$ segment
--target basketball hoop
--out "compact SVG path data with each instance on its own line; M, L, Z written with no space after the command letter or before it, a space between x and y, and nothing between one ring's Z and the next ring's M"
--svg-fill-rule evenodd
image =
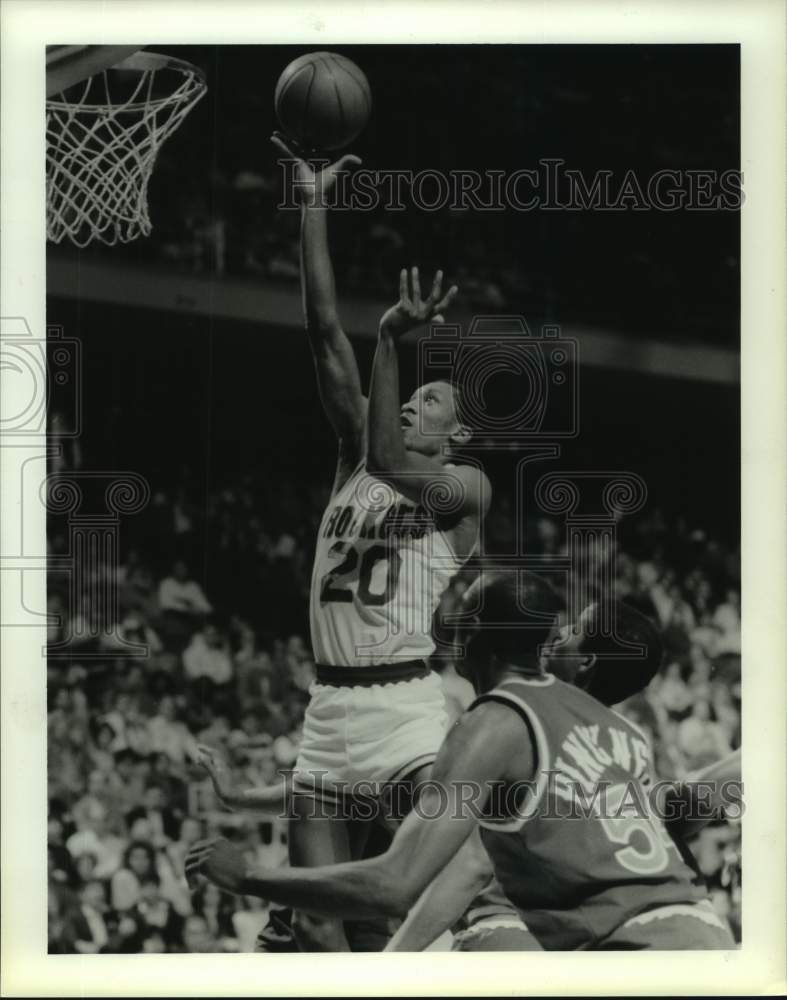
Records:
M147 52L138 52L129 58L46 100L47 182L47 238L58 244L66 237L79 248L95 240L111 245L126 243L152 232L147 203L148 184L162 143L178 128L187 114L206 92L205 78L200 69L182 60Z

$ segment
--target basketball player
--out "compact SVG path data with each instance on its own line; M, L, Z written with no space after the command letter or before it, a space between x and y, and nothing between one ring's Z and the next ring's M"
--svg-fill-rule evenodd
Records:
M460 869L454 864L444 869L422 894L385 949L389 951L422 951L449 929L453 931L452 951L509 951L542 950L517 910L504 894L495 877L492 863L476 830L464 846L464 863ZM721 814L728 801L728 783L741 781L741 758L739 749L683 780L664 785L661 806L665 825L677 848L701 885L704 880L686 839ZM544 655L543 666L566 681L577 685L609 707L646 688L658 666L658 658L650 657L651 672L617 660L605 661L582 649L581 640L567 627L559 633L563 641L554 660Z
M293 820L288 834L292 865L311 866L347 861L352 856L348 830L341 819L328 815L358 781L377 786L426 778L443 738L446 723L441 683L425 664L433 649L431 617L449 581L476 548L482 520L490 502L490 485L480 468L455 460L454 450L468 440L470 431L460 423L454 388L447 381L424 384L402 405L399 392L398 340L411 329L441 320L457 291L455 286L442 296L442 273L438 271L428 295L422 298L418 268L400 273L399 301L380 320L368 402L364 397L353 349L339 322L327 236L325 200L341 172L361 162L351 154L317 172L274 134L273 141L280 152L294 162L296 192L301 204L301 274L306 330L313 353L321 399L340 446L332 495L319 529L311 586L310 619L312 645L317 663L293 785ZM302 950L347 950L341 923L294 914L294 929ZM430 509L429 495L441 496L441 513Z
M446 738L434 767L433 780L422 790L418 810L408 815L387 852L378 858L322 868L270 871L249 869L228 842L206 843L193 849L186 863L190 875L200 871L229 891L259 895L314 912L337 915L403 915L478 828L500 885L542 947L548 950L721 949L734 947L731 936L660 821L648 810L649 749L640 729L577 687L544 672L537 652L547 639L552 625L534 626L520 608L539 613L545 622L557 613L560 601L550 586L534 574L488 573L467 591L468 609L481 591L484 607L466 647L476 684L484 692ZM615 604L618 637L646 647L646 659L622 663L610 659L615 648L594 638L598 607L587 608L561 654L589 679L613 662L619 683L629 677L632 692L639 687L638 671L652 676L662 655L657 631L643 616L622 604ZM575 805L578 786L592 802L603 787L607 806L581 809L567 819L566 806ZM521 622L522 629L498 628L484 622ZM478 793L468 804L468 788ZM588 656L591 641L597 651Z

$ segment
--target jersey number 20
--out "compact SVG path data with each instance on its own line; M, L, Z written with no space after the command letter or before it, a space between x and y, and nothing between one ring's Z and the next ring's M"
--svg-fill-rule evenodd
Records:
M381 606L387 604L394 596L398 582L401 565L401 558L398 552L383 545L375 545L365 550L360 558L357 550L347 542L338 541L330 548L330 553L344 556L344 560L324 575L320 589L320 603L333 602L352 602L354 592L349 588L350 583L357 580L357 596L364 606ZM382 560L387 561L386 584L382 592L371 592L371 578L374 567Z

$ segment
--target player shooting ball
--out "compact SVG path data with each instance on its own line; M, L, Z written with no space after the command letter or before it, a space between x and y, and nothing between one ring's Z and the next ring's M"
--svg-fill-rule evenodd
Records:
M433 613L451 580L475 550L492 491L480 468L457 460L455 452L471 435L460 421L454 387L444 380L421 385L404 404L400 399L399 342L410 330L441 320L458 292L454 285L444 295L442 272L438 271L427 294L422 293L418 267L400 273L398 301L380 319L368 401L364 396L354 350L340 323L327 235L327 198L341 172L358 166L361 160L349 154L318 170L278 133L271 138L276 148L292 164L295 193L301 204L301 276L305 325L314 359L321 401L338 439L338 459L331 497L317 536L310 602L310 629L317 677L305 715L302 744L293 777L294 813L288 836L291 863L302 866L348 861L358 849L343 818L324 819L313 800L334 804L361 781L382 791L391 783L423 780L427 776L444 736L447 719L441 682L426 663L435 649L431 628ZM348 945L340 923L294 915L293 926L302 950L346 950Z

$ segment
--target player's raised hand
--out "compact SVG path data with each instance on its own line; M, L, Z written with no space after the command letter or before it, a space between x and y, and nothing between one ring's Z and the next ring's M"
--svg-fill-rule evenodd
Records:
M417 267L413 267L409 274L405 268L400 272L399 293L399 301L384 314L380 322L380 331L398 338L414 328L431 322L436 323L444 323L444 313L458 292L457 286L453 285L443 297L442 292L443 272L439 269L435 275L430 293L426 299L422 299L419 272Z
M234 788L232 775L223 756L215 749L203 744L198 744L195 761L204 769L210 778L217 795L223 802L232 795Z
M226 891L241 895L243 879L246 873L246 864L241 853L224 838L197 841L188 851L185 862L185 873L188 883L193 886L197 877L201 875Z
M274 132L270 140L281 154L283 159L293 160L295 164L294 189L296 197L304 205L324 205L322 195L330 191L336 182L337 175L360 166L362 161L359 157L353 154L346 154L336 161L319 169L315 169L308 160L309 152L303 149L293 140L279 132ZM312 153L312 159L318 154Z

